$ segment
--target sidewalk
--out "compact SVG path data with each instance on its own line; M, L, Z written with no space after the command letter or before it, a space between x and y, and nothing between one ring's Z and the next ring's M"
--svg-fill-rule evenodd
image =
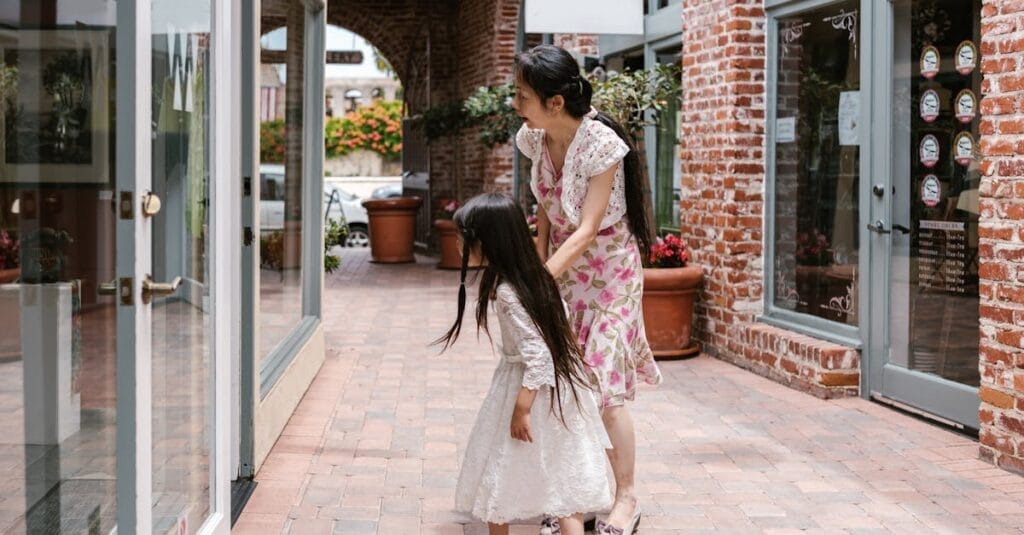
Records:
M638 490L644 514L640 533L778 533L807 531L823 533L1024 533L1024 479L977 460L976 442L862 399L823 401L782 386L715 359L703 356L691 360L661 363L666 382L659 388L643 388L632 406L638 437ZM454 318L457 272L437 271L427 259L415 265L387 266L368 263L368 251L344 249L342 269L326 278L325 311L328 359L258 475L258 487L233 531L242 534L482 534L487 528L451 510L461 452L495 364L485 336L477 343L470 313L458 346L440 357L427 343L444 332ZM537 534L536 525L514 526L512 533Z

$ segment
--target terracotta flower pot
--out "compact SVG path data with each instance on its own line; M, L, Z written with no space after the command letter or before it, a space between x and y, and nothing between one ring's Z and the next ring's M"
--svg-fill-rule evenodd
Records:
M702 279L702 270L698 265L678 268L644 268L644 289L642 303L646 334L656 359L663 360L684 358L697 355L700 351L700 345L691 340L691 333L696 293Z
M457 228L453 221L448 219L438 219L433 222L434 229L438 232L438 237L440 249L440 260L437 266L440 269L461 269L461 256L458 247L458 235Z
M370 245L372 261L378 263L406 263L415 261L413 253L417 213L422 203L422 199L418 197L401 197L397 198L363 200L362 205L367 209L369 224Z
M20 268L16 267L15 268L5 269L0 269L0 284L9 283L16 281L20 276Z

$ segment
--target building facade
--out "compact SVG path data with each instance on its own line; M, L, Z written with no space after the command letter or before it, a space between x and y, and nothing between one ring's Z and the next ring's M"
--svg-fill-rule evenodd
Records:
M981 457L1009 470L1024 471L1024 259L1021 233L1024 199L1020 64L1024 9L1018 2L798 1L683 2L682 33L681 229L706 277L700 299L697 329L709 353L822 398L857 394L979 434Z

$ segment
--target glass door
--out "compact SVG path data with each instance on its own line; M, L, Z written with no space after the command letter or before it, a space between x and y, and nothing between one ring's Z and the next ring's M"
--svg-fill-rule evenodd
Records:
M887 89L886 105L891 114L891 143L882 145L891 167L884 175L891 178L872 187L878 218L867 226L881 258L887 259L885 293L874 302L887 303L884 348L871 357L883 359L880 381L874 382L873 395L918 409L955 425L974 429L978 428L979 340L978 225L980 89L980 1L940 0L917 1L901 0L883 14L883 24L891 24L890 45L876 73L891 72L879 82Z

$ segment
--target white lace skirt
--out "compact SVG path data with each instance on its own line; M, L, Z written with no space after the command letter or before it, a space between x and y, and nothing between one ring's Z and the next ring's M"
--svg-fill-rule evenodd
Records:
M557 413L552 413L550 406L553 387L542 387L531 409L531 431L533 443L513 439L510 434L511 418L525 369L524 364L503 360L495 371L489 391L481 407L467 446L456 490L455 508L483 521L500 524L547 515L562 517L576 513L595 512L608 508L612 502L605 448L612 447L603 426L594 396L589 390L579 387L580 406L575 405L570 392L563 392L564 426Z

